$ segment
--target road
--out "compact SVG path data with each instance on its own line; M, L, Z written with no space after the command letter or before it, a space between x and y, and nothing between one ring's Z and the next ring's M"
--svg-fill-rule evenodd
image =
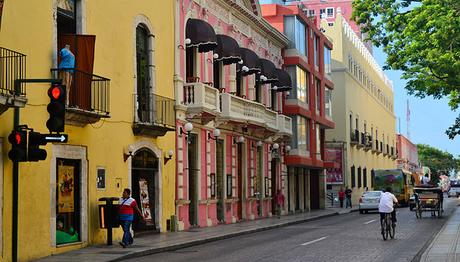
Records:
M166 261L170 262L211 261L227 262L234 261L336 261L344 262L350 261L389 261L393 262L402 261L413 261L419 252L431 241L435 234L440 230L448 215L457 207L459 199L445 199L445 218L432 218L429 213L423 213L423 219L416 219L414 213L407 208L400 208L397 212L398 221L396 231L396 236L394 240L383 241L380 232L378 213L360 214L356 212L266 231L227 239L165 253L161 253L135 259L131 261Z

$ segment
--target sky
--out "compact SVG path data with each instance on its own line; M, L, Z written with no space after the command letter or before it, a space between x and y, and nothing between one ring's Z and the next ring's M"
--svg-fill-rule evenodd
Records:
M402 72L398 71L389 70L384 73L393 81L394 99L394 108L396 119L396 131L407 137L407 124L406 120L407 104L407 100L409 100L410 116L409 129L411 141L416 144L427 144L431 146L450 153L456 157L460 157L460 135L453 140L449 139L445 132L454 122L460 111L454 112L449 108L447 99L436 100L430 97L421 99L411 95L408 95L405 89L405 80L401 79ZM374 56L380 66L383 66L386 58L385 53L379 48L373 47ZM401 123L399 126L399 118Z

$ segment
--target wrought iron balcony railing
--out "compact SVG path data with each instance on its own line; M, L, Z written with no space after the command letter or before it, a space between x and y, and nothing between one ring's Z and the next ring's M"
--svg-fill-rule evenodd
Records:
M103 115L109 115L110 109L110 79L78 70L79 69L55 69L51 69L54 78L59 79L63 79L63 84L66 85L66 79L70 76L70 89L68 89L69 101L68 108L75 108L86 111L92 112Z
M134 97L134 123L143 125L161 128L165 128L169 130L174 130L175 126L176 118L174 110L174 99L168 98L153 94L135 94Z
M25 82L20 85L18 90L14 90L14 81L17 79L22 79L26 78L26 55L20 53L12 50L0 47L0 94L10 95L25 96L26 93L25 88Z

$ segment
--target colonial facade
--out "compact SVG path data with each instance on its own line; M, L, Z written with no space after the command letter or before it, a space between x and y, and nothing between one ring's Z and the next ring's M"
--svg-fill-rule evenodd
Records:
M19 163L18 238L18 260L25 261L106 241L106 230L100 228L99 199L105 197L120 197L124 188L130 188L147 220L145 224L134 224L134 231L166 231L175 212L175 140L174 88L173 84L174 66L174 1L136 1L127 5L124 1L78 0L61 0L35 1L18 0L14 1L1 1L0 60L0 179L1 212L0 217L0 245L3 262L12 260L13 230L12 174L13 164L6 154L11 148L7 138L13 129L13 107L20 108L19 124L26 124L35 131L48 134L46 126L49 83L28 83L15 90L13 83L15 79L64 79L69 91L69 100L66 110L65 133L69 135L68 144L48 143L45 147L48 156L45 161ZM59 69L59 51L67 45L75 57L76 65L70 72ZM114 241L121 238L121 229L114 229Z
M413 144L408 138L401 134L396 134L396 151L397 157L396 161L397 167L407 171L411 173L416 172L422 175L422 172L419 161L417 145Z
M325 31L326 35L332 39L335 48L332 52L332 79L335 84L334 95L332 99L332 109L333 118L336 124L336 129L326 131L327 148L340 149L343 165L339 167L334 167L328 170L328 174L338 175L338 180L332 181L332 177L328 178L330 182L328 188L335 193L341 186L353 189L353 203L356 204L363 191L367 189L372 190L373 169L390 169L395 168L396 148L394 105L392 83L386 76L373 57L339 11L333 24L329 25L326 19L322 21L321 26ZM337 168L341 171L335 172Z
M331 56L332 44L320 30L316 20L311 21L297 5L291 5L267 4L262 6L263 17L289 38L290 42L283 52L285 70L289 72L292 79L294 88L286 98L283 111L293 119L293 137L290 144L292 149L286 159L286 164L288 168L288 210L292 212L324 208L325 192L325 171L324 150L325 130L333 128L331 100L332 91L334 87L331 74Z
M267 23L262 17L258 1L248 0L231 1L215 0L178 0L176 8L175 78L177 147L176 200L177 227L182 230L197 226L201 227L271 216L274 212L276 205L274 196L280 190L286 192L284 156L286 141L292 135L292 119L283 114L283 91L291 87L290 75L280 69L283 63L281 50L288 43L288 39Z

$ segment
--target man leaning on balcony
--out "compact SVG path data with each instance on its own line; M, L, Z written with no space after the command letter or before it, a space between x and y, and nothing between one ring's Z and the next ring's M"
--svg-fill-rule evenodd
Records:
M60 64L59 65L60 78L62 78L62 84L66 86L66 105L69 106L70 89L71 87L73 70L75 66L75 58L74 54L70 51L70 45L66 44L64 48L62 48L60 52L61 60Z

